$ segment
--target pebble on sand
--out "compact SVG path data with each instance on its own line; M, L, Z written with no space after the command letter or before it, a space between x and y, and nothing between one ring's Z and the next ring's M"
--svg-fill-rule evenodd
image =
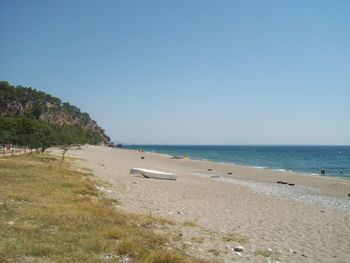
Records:
M239 252L243 252L244 250L245 249L241 246L235 246L234 249L234 251Z

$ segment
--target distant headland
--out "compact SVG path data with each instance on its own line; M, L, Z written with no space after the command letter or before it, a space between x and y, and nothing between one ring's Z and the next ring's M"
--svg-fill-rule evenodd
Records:
M99 126L95 120L91 119L88 113L82 112L79 108L46 93L29 87L15 86L10 85L7 81L0 81L0 143L3 145L8 144L28 147L45 149L53 145L90 144L101 144L113 146L110 137L106 134L104 129Z

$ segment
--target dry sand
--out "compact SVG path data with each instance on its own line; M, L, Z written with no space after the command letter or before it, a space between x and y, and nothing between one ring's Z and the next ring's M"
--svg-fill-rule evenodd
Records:
M121 201L120 208L128 212L144 213L161 216L181 223L187 221L197 222L198 227L179 227L176 231L181 232L181 239L185 244L187 252L200 257L213 258L225 262L345 262L350 262L350 197L346 197L350 191L350 180L345 180L269 170L203 161L170 159L170 156L151 153L141 153L136 151L93 146L85 146L78 150L68 150L67 156L79 158L76 162L78 167L91 169L96 177L111 184L112 195ZM157 180L131 176L128 170L133 167L145 168L177 173L177 181ZM224 241L227 234L232 234L234 239L240 236L247 237L247 243L238 240ZM240 244L244 247L244 252L238 254L233 251L233 247ZM295 183L295 186L276 184L278 180ZM50 149L51 153L59 155L58 149Z

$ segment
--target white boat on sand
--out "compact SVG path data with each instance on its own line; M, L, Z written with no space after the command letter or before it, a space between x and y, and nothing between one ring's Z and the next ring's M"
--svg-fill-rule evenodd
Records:
M154 170L139 168L131 168L129 173L132 174L142 174L144 177L149 178L159 179L172 180L176 180L176 175L173 173L165 172Z

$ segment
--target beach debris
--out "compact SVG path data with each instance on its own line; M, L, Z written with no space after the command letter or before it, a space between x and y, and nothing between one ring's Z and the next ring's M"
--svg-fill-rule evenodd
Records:
M234 251L239 252L243 252L244 251L244 247L240 246L236 246L232 249L234 249Z
M208 168L208 171L212 171L212 169Z
M350 193L349 192L348 197L350 197Z
M240 252L236 252L235 254L241 257L242 257L242 253Z
M232 172L229 172L226 174L231 175L232 175Z
M293 183L288 183L289 186L295 186L295 184Z
M218 175L214 175L209 178L220 178L220 176Z
M140 159L145 159L145 157L141 156Z
M304 257L308 258L309 257L304 254L302 254L302 257Z
M291 249L289 249L287 250L291 253L297 253Z
M325 210L320 210L321 212L325 212Z
M175 155L170 158L172 159L183 159L188 158L188 157L184 155L185 156L179 156Z
M177 214L183 215L184 213L181 211L177 211Z
M282 181L277 181L278 184L288 184L288 182Z

